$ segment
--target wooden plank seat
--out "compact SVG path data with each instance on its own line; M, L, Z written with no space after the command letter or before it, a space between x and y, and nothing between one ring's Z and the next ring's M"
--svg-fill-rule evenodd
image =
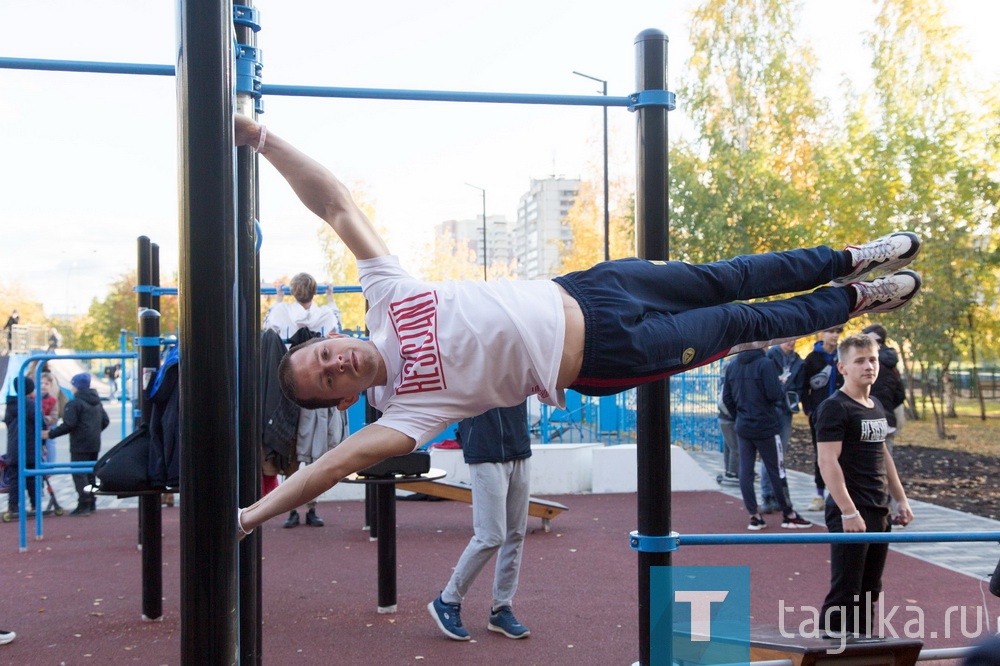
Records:
M472 503L472 496L471 487L465 484L442 481L418 481L408 482L401 479L397 484L397 488L404 490L455 501ZM544 531L549 533L551 519L568 510L566 506L556 502L530 497L529 502L529 516L541 518Z

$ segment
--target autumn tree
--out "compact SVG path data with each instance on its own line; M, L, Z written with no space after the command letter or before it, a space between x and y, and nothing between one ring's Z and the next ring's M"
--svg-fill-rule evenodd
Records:
M571 229L572 243L560 245L559 255L561 260L560 269L563 273L588 268L604 259L604 218L602 184L591 180L582 180L574 202L563 223ZM629 179L619 178L609 181L609 259L616 259L635 255L635 223L634 186Z
M93 298L86 314L76 319L73 325L75 341L74 348L78 351L116 351L120 348L119 338L121 328L135 335L137 328L137 296L134 290L137 283L136 272L121 275L109 285L109 292L103 299ZM176 333L178 326L178 313L177 296L167 295L160 298L160 330L163 335ZM168 281L162 286L173 286Z
M359 282L356 258L330 227L324 222L317 233L325 260L326 275L322 276L314 276L319 283L325 282L338 286L358 286ZM334 299L341 312L344 329L356 329L365 330L365 299L360 293L344 293L335 295ZM355 201L368 218L375 224L375 207L360 187L356 187L351 190ZM387 237L385 229L378 229L379 233Z
M482 264L477 261L475 250L464 243L459 243L452 232L435 236L425 248L422 262L422 274L429 280L435 281L456 280L481 280L483 276Z
M897 228L918 232L925 242L915 268L925 277L921 293L910 307L880 318L911 354L926 379L933 369L946 379L955 362L969 355L973 344L995 356L997 349L997 246L998 200L996 124L998 105L971 85L967 66L968 56L955 29L947 25L941 0L883 0L873 33L869 36L874 82L870 91L852 96L844 129L833 141L822 168L821 189L825 216L841 240L871 237ZM939 418L939 433L944 436L944 423Z
M10 283L0 283L0 316L4 324L15 309L19 312L20 324L44 324L48 322L42 303L36 299L27 287L18 281L14 281Z
M690 74L680 86L679 98L696 127L696 139L677 142L671 149L671 258L700 262L716 260L740 254L803 246L821 235L821 220L815 187L817 154L821 148L823 107L810 89L816 61L811 50L796 40L795 30L799 5L787 0L707 0L692 14L693 55L686 69Z

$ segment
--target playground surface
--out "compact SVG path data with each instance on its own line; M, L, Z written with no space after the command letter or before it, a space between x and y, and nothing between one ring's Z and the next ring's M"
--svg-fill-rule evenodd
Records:
M530 518L515 612L532 631L530 639L514 641L486 630L492 566L485 570L465 601L462 615L474 641L459 644L440 635L425 607L444 585L471 532L471 507L455 501L398 503L398 613L379 614L376 609L376 543L363 531L363 502L321 502L317 513L327 521L324 528L283 529L281 517L263 526L263 662L288 664L372 663L372 664L457 663L572 664L633 664L638 659L637 556L628 546L628 533L636 528L636 499L633 494L552 496L570 509L553 520L548 534L541 529L541 520ZM29 532L28 552L17 553L17 523L0 525L0 553L3 553L4 611L0 612L0 627L18 632L17 641L0 647L0 664L180 664L179 507L163 508L164 619L145 623L141 618L141 554L136 547L136 509L114 507L114 499L102 498L104 504L96 514L46 518L44 540L36 542ZM1000 600L989 595L979 578L893 550L884 579L887 610L899 607L889 625L900 633L922 630L926 647L951 647L975 643L975 638L963 636L961 608L965 608L965 636L988 634L987 627L975 628L978 607L985 605L991 619L1000 614ZM778 625L784 606L786 630L794 632L805 617L801 606L820 606L828 584L828 545L682 546L673 556L674 565L750 565L753 625ZM739 500L723 492L686 492L672 494L673 530L681 533L745 533L745 515ZM767 532L783 532L772 519ZM962 530L961 513L950 529Z

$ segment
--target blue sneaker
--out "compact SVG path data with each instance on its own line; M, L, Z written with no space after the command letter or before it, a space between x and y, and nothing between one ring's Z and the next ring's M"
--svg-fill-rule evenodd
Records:
M470 640L470 633L463 627L460 615L461 604L448 604L442 601L440 595L427 605L428 610L442 632L448 637L454 640L463 641Z
M505 606L495 612L491 612L488 625L488 630L504 634L507 638L518 639L529 637L531 632L517 620L509 606Z

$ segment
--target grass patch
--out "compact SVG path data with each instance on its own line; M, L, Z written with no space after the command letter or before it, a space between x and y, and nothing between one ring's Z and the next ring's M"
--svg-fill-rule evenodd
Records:
M922 419L906 421L901 432L896 439L897 444L922 446L932 448L961 451L984 456L1000 456L1000 403L987 401L986 406L987 420L980 419L980 409L978 401L961 398L956 404L957 418L945 418L944 425L946 438L942 439L937 431L928 400ZM942 408L939 402L938 409Z

